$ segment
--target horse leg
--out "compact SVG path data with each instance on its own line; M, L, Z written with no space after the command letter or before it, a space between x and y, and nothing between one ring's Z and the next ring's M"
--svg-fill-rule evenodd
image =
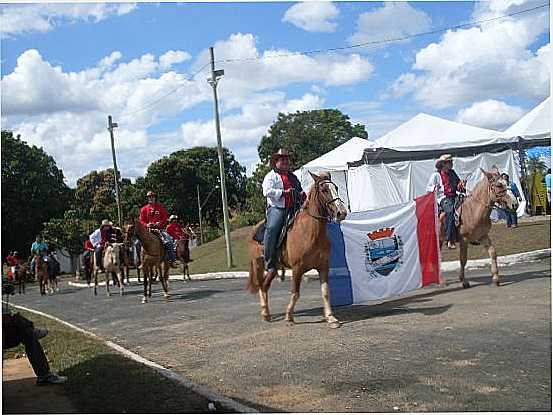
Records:
M98 277L98 268L96 267L95 266L93 271L94 277L94 293L95 297L97 295Z
M470 284L465 278L465 268L467 261L468 245L468 241L462 236L458 239L460 239L460 270L459 279L462 284L463 288L469 288Z
M144 266L143 269L144 272L143 277L143 295L142 302L143 304L148 302L148 291L147 293L148 287L148 282L147 284L148 276L148 267Z
M109 284L110 280L112 277L111 272L108 272L107 267L105 267L105 273L104 271L106 286L106 292L107 296L109 296L111 295L109 289Z
M321 290L323 302L324 312L324 316L330 328L334 329L339 328L341 324L338 319L334 316L330 303L330 298L328 282L328 268L318 270L321 286Z
M497 256L496 251L489 236L485 236L487 237L483 241L484 245L487 250L491 260L491 265L492 283L496 286L500 286L497 260Z
M124 271L120 269L118 273L117 272L117 277L119 281L119 287L121 297L123 295L124 287Z
M166 300L168 300L170 296L168 291L169 279L169 266L166 262L161 265L160 266L160 281L161 281L164 292L164 296Z
M290 301L287 307L285 319L289 325L294 324L294 317L293 319L294 308L300 296L300 288L303 274L301 272L298 268L293 268L293 276L291 282L291 296Z

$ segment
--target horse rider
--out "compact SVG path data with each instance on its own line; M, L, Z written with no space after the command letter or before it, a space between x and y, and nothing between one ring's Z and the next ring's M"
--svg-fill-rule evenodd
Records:
M447 245L449 249L456 249L455 243L458 239L457 234L457 228L455 222L455 211L458 192L465 192L466 180L461 180L453 168L453 158L451 154L444 154L435 162L436 170L429 179L426 190L433 191L436 189L437 195L437 200L440 213L445 213L445 230Z
M46 256L48 252L48 244L42 241L41 235L37 235L35 241L31 247L31 254L33 258L31 262L31 273L36 276L36 260L38 256Z
M151 231L160 237L166 253L170 266L174 268L175 267L176 255L175 244L173 239L165 230L164 226L169 216L163 204L157 202L155 192L149 190L146 195L148 202L140 211L140 222Z
M186 246L189 251L189 247L188 243L191 238L196 236L188 223L184 228L178 222L178 215L171 215L169 218L169 224L166 229L167 232L175 241L182 240Z
M290 155L286 149L280 149L272 155L270 164L272 169L265 175L262 186L263 191L263 195L267 200L266 221L264 238L263 242L264 246L264 257L266 273L265 278L273 278L277 272L277 246L278 240L283 228L286 224L288 215L298 210L305 199L305 194L298 179L290 170Z
M96 263L99 267L102 272L104 271L102 256L103 250L112 237L113 229L112 230L113 223L107 219L103 219L101 223L100 227L90 234L89 239L91 243L94 248Z

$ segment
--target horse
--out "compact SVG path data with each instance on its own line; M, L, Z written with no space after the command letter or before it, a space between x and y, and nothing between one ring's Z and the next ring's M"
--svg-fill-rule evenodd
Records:
M25 294L25 287L27 276L28 271L30 266L27 262L24 262L20 260L18 260L18 266L16 267L16 271L14 276L15 282L18 286L18 293L21 294Z
M103 262L107 296L111 295L109 290L110 274L114 272L117 276L120 294L122 297L124 289L123 278L121 269L122 261L121 259L122 243L108 243L105 248L103 254ZM96 261L96 255L94 255L94 295L97 295L98 273L100 268Z
M86 281L88 286L91 284L94 267L94 252L93 252L88 251L87 255L83 255L83 265L85 276Z
M150 232L140 221L136 220L131 223L124 226L125 232L127 238L132 239L135 235L142 242L142 250L141 254L143 273L144 271L143 280L144 291L142 303L147 303L152 294L151 287L155 267L160 267L160 279L164 292L165 299L169 299L168 285L169 273L169 264L165 256L165 250L159 237Z
M330 242L327 235L327 223L332 219L339 221L345 219L347 212L343 202L338 195L338 187L332 181L329 173L314 174L310 172L314 182L301 209L296 214L294 223L288 231L286 239L280 250L279 267L292 268L291 297L286 310L285 319L289 325L294 324L294 308L300 296L300 287L303 274L312 269L316 269L319 274L324 310L324 316L330 328L338 328L342 325L333 314L330 304L328 283L330 248ZM254 240L254 236L263 222L259 222L249 237L248 245L250 262L249 279L246 287L252 294L259 293L262 320L271 321L268 302L268 293L273 277L265 278L264 271L263 248L262 244Z
M489 236L492 224L490 214L494 208L516 210L518 206L518 201L508 190L507 181L501 178L498 170L495 168L488 172L481 169L484 176L477 184L471 194L465 197L460 207L460 225L458 229L460 248L460 273L459 278L463 288L469 288L470 284L465 278L465 268L467 260L468 244L478 245L483 244L488 252L491 262L492 283L499 287L499 277L496 251ZM444 222L441 220L440 239L440 247L445 238Z
M190 255L189 242L189 238L183 238L176 241L176 256L181 262L183 266L183 281L191 281L188 263L191 262Z
M36 279L39 283L39 286L41 295L46 295L47 291L47 285L49 293L52 289L50 285L49 287L50 282L48 264L48 262L45 255L35 255L35 275Z

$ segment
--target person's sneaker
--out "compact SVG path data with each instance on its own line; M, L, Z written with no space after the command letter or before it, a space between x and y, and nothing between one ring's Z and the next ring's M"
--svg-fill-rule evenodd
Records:
M37 339L40 339L44 337L49 333L47 329L43 328L35 328L34 331L34 333Z
M37 378L37 385L56 384L62 384L66 383L67 379L67 377L63 376L61 376L53 372L50 372L49 374L43 377L41 377Z

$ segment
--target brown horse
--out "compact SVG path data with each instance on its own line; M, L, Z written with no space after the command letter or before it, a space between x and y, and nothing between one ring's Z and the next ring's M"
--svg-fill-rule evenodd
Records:
M465 267L467 259L468 244L478 245L483 244L487 250L491 260L491 266L492 282L499 287L499 279L496 250L489 236L492 224L490 217L493 208L516 210L518 206L518 202L508 190L508 183L501 178L498 170L494 168L491 172L481 171L485 175L476 186L470 195L465 198L460 208L459 240L460 244L460 273L459 278L465 288L469 288L470 284L465 278ZM445 238L444 223L441 223L440 245Z
M110 275L115 272L120 291L120 295L123 295L124 288L122 270L122 255L121 255L123 244L121 243L108 243L104 249L102 258L103 262L106 287L106 292L109 297L111 295L109 289ZM97 295L98 273L100 269L99 264L96 263L96 255L94 255L94 295Z
M189 238L185 238L176 240L176 256L178 260L182 263L183 267L183 280L186 281L186 280L191 281L188 263L191 262L190 255L189 242Z
M25 286L27 278L28 271L30 267L29 263L22 260L18 258L18 265L15 267L14 280L18 287L18 294L25 294Z
M168 286L169 272L169 264L165 257L165 250L160 239L146 228L140 221L136 220L133 223L125 225L125 233L126 237L132 240L135 235L141 241L142 245L141 260L142 260L144 292L143 296L142 303L147 303L152 294L151 289L153 275L155 267L160 267L160 279L164 292L165 299L169 298Z
M36 279L39 283L40 291L41 295L46 295L47 291L47 286L49 292L54 291L50 285L49 287L50 281L48 269L48 263L45 259L45 255L35 255L35 275Z
M338 328L341 324L333 314L330 304L328 282L330 247L330 242L327 236L327 223L331 218L341 221L346 217L347 212L345 206L338 196L337 186L332 182L330 174L323 172L320 176L310 173L315 182L309 192L306 200L301 209L296 215L294 224L288 232L287 237L281 248L279 268L283 267L292 268L291 299L286 311L286 321L290 324L294 323L294 308L300 296L300 287L303 274L312 269L317 269L320 279L325 318L331 328ZM273 278L265 278L264 273L263 246L253 239L259 223L249 239L249 248L250 262L249 279L247 287L251 293L259 293L261 309L261 318L266 321L270 321L270 315L268 303L268 292Z

